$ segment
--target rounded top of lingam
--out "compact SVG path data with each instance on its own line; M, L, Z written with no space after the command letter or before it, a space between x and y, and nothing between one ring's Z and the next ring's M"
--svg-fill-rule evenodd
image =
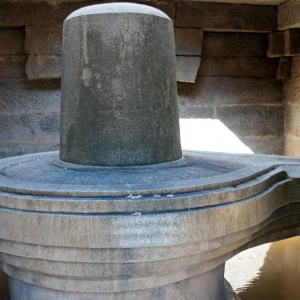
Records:
M125 3L113 3L101 4L93 5L81 8L75 11L68 16L66 20L76 17L81 16L87 15L104 14L109 14L114 13L112 14L121 13L129 13L146 14L160 17L168 19L170 19L165 13L155 8L145 5L132 3L128 3L124 2Z
M94 166L133 166L154 164L174 161L182 158L179 130L173 25L171 20L162 12L154 8L143 5L127 3L113 3L86 7L74 12L65 20L63 33L62 68L61 135L60 160L71 164Z

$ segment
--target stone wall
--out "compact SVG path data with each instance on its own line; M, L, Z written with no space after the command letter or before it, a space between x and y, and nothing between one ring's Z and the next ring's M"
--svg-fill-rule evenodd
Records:
M285 99L286 103L285 122L285 134L286 138L285 149L285 154L291 156L300 156L300 94L300 56L295 56L292 60L291 77L287 81L285 88Z
M279 59L266 57L268 45L268 32L276 30L277 6L244 5L217 3L195 3L145 2L166 12L174 21L175 33L186 29L176 40L177 62L180 74L189 74L189 78L182 80L188 82L178 82L180 118L209 118L218 119L235 134L255 153L282 154L284 145L284 107L282 101L283 78L276 79L276 72ZM3 157L41 151L58 150L59 136L60 69L62 22L68 14L81 6L98 3L94 1L68 2L20 2L2 1L0 5L0 36L5 42L0 44L0 108L0 156Z

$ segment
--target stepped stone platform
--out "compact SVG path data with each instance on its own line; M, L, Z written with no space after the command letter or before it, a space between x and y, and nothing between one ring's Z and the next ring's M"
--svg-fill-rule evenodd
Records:
M300 159L271 156L225 154L185 151L182 159L169 163L144 166L114 167L75 166L59 162L58 152L34 154L2 159L0 165L0 215L1 229L0 237L1 267L10 277L11 299L32 299L39 299L38 294L47 295L45 299L102 299L169 299L224 299L223 273L224 263L238 252L263 243L298 235L300 230L299 200L300 186Z

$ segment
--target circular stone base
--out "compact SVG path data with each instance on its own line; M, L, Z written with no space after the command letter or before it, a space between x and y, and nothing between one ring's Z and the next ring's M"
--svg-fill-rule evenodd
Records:
M185 155L184 158L174 162L145 166L129 167L92 167L78 166L71 164L66 164L59 161L57 152L51 152L28 155L2 160L0 163L0 182L1 186L6 186L7 191L23 194L43 195L76 196L92 197L95 196L124 196L135 193L152 196L156 194L183 193L197 191L205 189L207 184L218 184L224 187L224 180L223 175L227 175L226 178L234 178L235 172L244 168L248 165L233 160L215 159L209 159L206 157Z

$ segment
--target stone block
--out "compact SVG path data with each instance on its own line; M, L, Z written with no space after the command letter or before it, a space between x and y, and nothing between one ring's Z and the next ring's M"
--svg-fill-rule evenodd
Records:
M19 144L18 143L22 144L27 143L25 144L48 143L57 143L59 140L59 113L52 112L54 113L36 114L24 115L1 115L0 122L0 136L1 146L9 143Z
M175 26L182 27L188 27L201 28L206 31L231 31L254 32L268 32L276 30L277 18L277 10L275 6L244 5L217 3L178 3L176 17Z
M284 56L291 56L300 55L300 33L299 29L291 29L285 31L285 39Z
M276 78L281 80L285 80L285 79L290 77L291 75L292 58L288 57L281 57L278 62L276 74Z
M273 32L269 33L268 38L269 42L267 52L267 56L270 57L279 57L284 56L285 44L285 36L284 31L280 31L278 32Z
M0 2L0 27L3 26L7 27L28 26L55 25L62 25L67 16L79 8L99 3L100 1L87 0L81 1L22 1L12 2L8 0L4 0ZM153 1L147 1L145 4L156 7L164 12L174 21L175 17L175 3L161 1L157 2ZM138 2L144 2L143 0Z
M175 51L176 55L180 55L201 56L202 48L203 32L201 29L189 28L179 28L175 27L174 29L175 43Z
M300 138L300 106L291 105L287 105L286 107L285 116L285 134L294 136Z
M0 158L2 158L14 156L27 154L32 153L42 152L55 151L59 150L59 142L50 143L44 144L46 143L36 144L19 144L21 143L13 144L9 144L3 145L5 144L1 143L0 148Z
M0 55L7 55L24 54L24 40L25 38L24 29L16 29L2 28L4 29L0 29L0 42L1 40L0 47Z
M295 57L294 56L292 60L291 77L300 77L300 56L296 56Z
M218 58L202 58L201 65L198 74L202 76L230 76L257 77L274 78L276 73L277 63L277 59L271 59L259 57L242 57L226 58L220 57Z
M270 57L292 56L299 55L300 53L300 31L297 29L293 29L284 31L277 32L273 32L269 34L269 43L267 52L267 56Z
M300 157L300 139L299 137L295 137L290 135L286 135L285 138L285 144L284 155L296 157Z
M294 77L296 78L291 78L288 80L286 82L284 86L284 98L286 102L291 104L300 105L300 78L298 77Z
M173 2L155 1L150 1L152 2L148 2L142 3L146 5L152 6L162 11L168 15L173 22L175 21L176 8L176 4Z
M0 114L3 115L35 114L41 114L53 112L59 112L60 108L60 80L36 80L32 81L26 80L0 80Z
M246 78L219 76L198 76L195 84L182 83L178 82L178 95L181 105L191 106L212 105L245 104L280 103L282 102L283 88L283 84L279 81L275 79Z
M26 62L25 69L26 74L28 79L49 79L60 78L61 74L61 57L59 56L43 56L41 55L37 56L33 55L29 55Z
M204 32L202 52L202 57L241 57L250 56L261 57L265 57L268 44L268 34L248 33L232 33Z
M176 56L176 69L177 81L195 83L196 78L197 74L200 64L201 58L196 56L195 57L189 56L191 57L185 56Z
M208 118L213 119L214 117L214 107L212 106L205 106L195 107L183 106L179 104L179 117L182 118L186 119L187 118L206 119Z
M26 26L25 31L25 54L61 54L62 40L62 26Z
M72 12L77 9L91 4L95 4L95 1L65 2L37 1L21 1L13 2L5 0L0 2L0 26L10 27L46 25L61 25L67 16Z
M282 136L271 137L267 136L269 137L244 137L239 139L256 154L278 155L283 155L284 149L284 137Z
M258 105L246 105L242 106L216 106L216 118L220 120L226 127L239 137L266 136L283 136L284 132L284 107L280 105L276 106Z
M0 56L0 79L15 79L26 78L24 68L25 64L26 56L16 55L12 56Z
M278 30L283 30L291 28L300 28L300 4L299 0L290 0L285 2L278 6Z

